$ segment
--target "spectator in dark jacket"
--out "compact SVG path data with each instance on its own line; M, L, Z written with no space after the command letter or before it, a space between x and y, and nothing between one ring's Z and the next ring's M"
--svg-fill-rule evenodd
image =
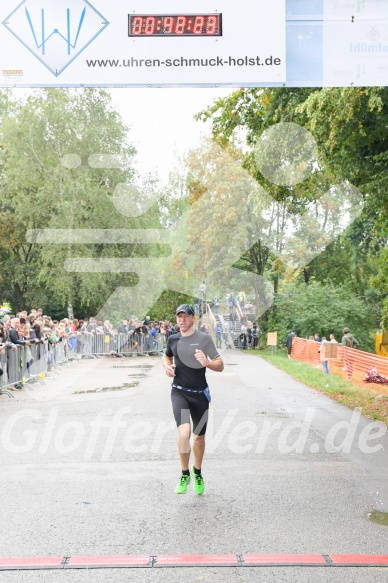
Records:
M286 344L288 354L288 358L291 359L292 343L294 337L296 337L296 330L294 329L287 335Z
M342 345L345 346L352 348L357 348L359 345L359 343L355 338L350 332L350 329L346 326L343 330L343 336L341 342Z
M25 342L24 338L20 338L18 333L20 325L20 321L19 318L13 318L11 321L11 325L8 331L8 333L7 340L13 344L16 345L18 344L25 345L26 341Z

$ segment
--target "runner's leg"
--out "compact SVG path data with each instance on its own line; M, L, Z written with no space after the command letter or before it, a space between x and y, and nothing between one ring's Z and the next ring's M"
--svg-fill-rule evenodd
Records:
M178 449L180 460L182 470L188 470L189 466L189 461L191 448L190 447L191 425L188 423L184 423L178 427Z
M188 470L191 447L190 446L191 427L190 416L190 405L184 392L173 388L171 392L171 398L174 416L178 431L178 449L182 470Z
M197 470L201 470L205 449L205 435L207 427L209 408L209 402L205 395L201 394L196 397L191 407L191 414L193 422L193 435L194 435L192 448L194 456L194 466Z
M205 435L195 435L194 433L193 447L194 461L194 465L196 469L201 469L205 450Z

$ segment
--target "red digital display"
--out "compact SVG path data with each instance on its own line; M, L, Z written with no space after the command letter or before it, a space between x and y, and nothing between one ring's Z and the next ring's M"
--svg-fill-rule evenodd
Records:
M135 37L166 37L171 36L175 37L180 36L201 37L222 36L222 14L203 14L173 15L129 15L129 25L128 36Z

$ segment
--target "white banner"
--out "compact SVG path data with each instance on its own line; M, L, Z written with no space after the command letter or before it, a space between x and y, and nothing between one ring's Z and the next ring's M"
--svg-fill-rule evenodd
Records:
M0 86L67 86L90 85L102 86L171 85L235 85L272 83L281 83L286 81L286 41L285 0L216 0L210 4L208 0L89 0L1 0L0 8Z
M353 24L350 20L346 22L329 22L324 24L324 61L323 86L370 86L387 85L388 81L388 20L382 20L354 21Z

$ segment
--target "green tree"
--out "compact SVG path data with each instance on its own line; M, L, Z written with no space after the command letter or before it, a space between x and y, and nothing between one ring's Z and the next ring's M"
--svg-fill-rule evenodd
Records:
M296 328L299 337L307 338L317 333L321 336L325 335L327 339L331 333L335 334L337 341L341 341L343 328L347 325L359 342L361 350L374 352L374 341L370 332L374 325L374 320L368 305L346 286L342 285L333 286L332 284L313 281L307 286L303 283L290 283L282 286L275 300L277 308L275 314L271 316L267 326L269 331L278 331L280 344L284 343L286 336L292 328Z
M161 208L154 204L141 218L128 218L116 210L114 203L115 187L119 184L135 185L137 179L132 160L135 151L128 141L128 129L112 105L110 95L104 90L50 90L34 91L27 99L4 106L1 121L0 214L0 230L3 242L0 252L1 270L0 289L5 298L10 298L17 309L39 304L45 307L72 304L85 313L96 313L117 286L130 286L137 282L134 273L70 273L63 267L67 258L104 258L162 256L166 254L165 246L134 244L87 244L80 241L61 244L55 243L55 233L62 229L139 229L151 227L160 228L162 219ZM49 245L37 244L28 232L37 229L51 229L53 240ZM158 193L158 186L153 179L147 179L140 189L142 202L148 197L153 200ZM107 168L101 156L119 156L119 163ZM0 104L7 104L7 96L2 92Z
M325 252L301 270L301 275L307 284L312 276L323 281L331 278L333 282L346 281L357 294L375 298L379 295L371 288L370 280L378 268L380 251L387 244L388 224L387 184L388 132L388 88L383 87L367 88L299 89L241 89L229 96L216 102L213 106L198 114L198 119L212 120L213 138L224 146L243 133L248 147L243 163L253 177L268 190L275 199L284 201L291 213L303 213L310 201L314 201L333 184L345 180L356 186L364 194L364 204L362 216ZM253 150L266 130L275 124L293 121L311 131L318 144L319 152L318 164L310 179L290 189L270 189L257 164ZM272 273L273 267L268 263L268 268Z
M373 278L372 283L373 285L383 297L383 307L381 315L381 322L380 324L383 329L388 329L388 247L381 252L378 263L379 263L379 270L376 276Z

